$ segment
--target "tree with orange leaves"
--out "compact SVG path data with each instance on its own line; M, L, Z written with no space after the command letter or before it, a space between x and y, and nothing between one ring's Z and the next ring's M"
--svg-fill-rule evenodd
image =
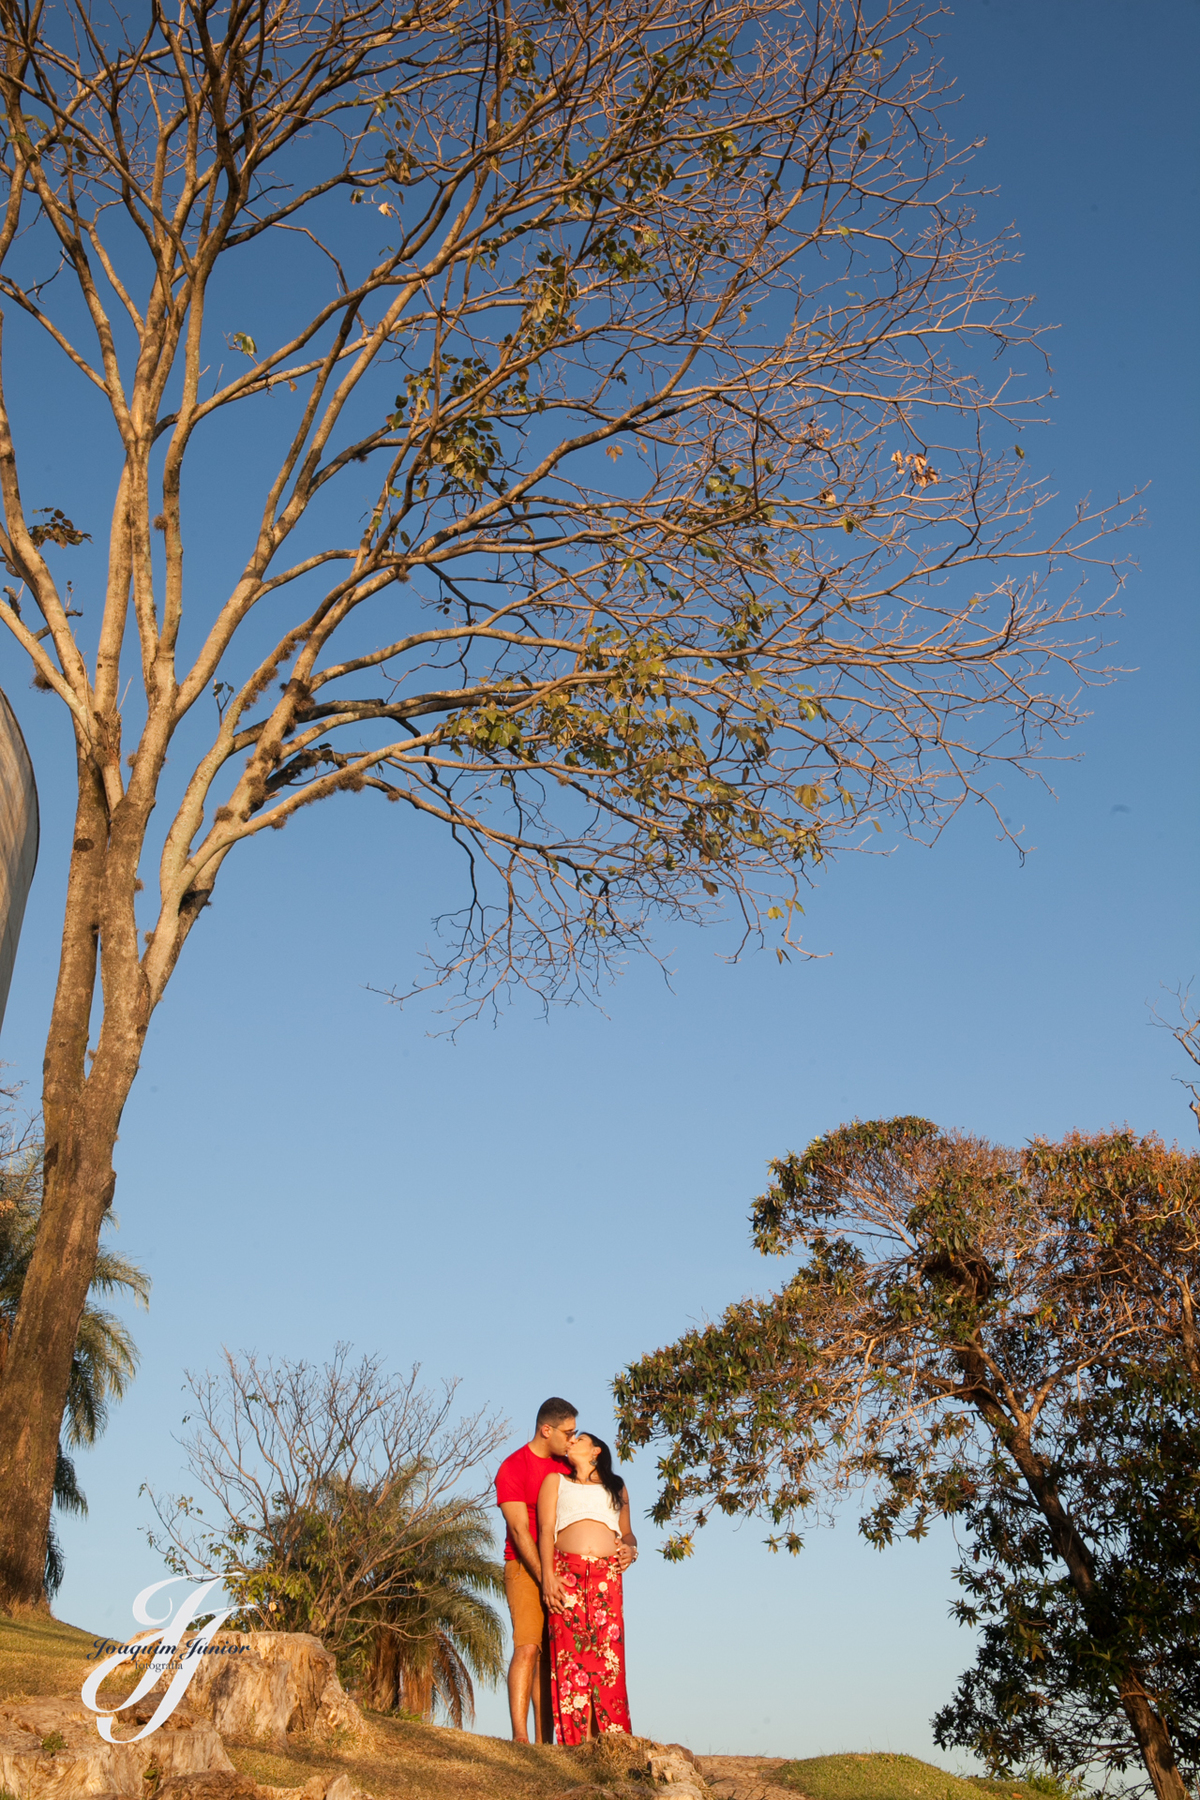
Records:
M722 1320L640 1360L615 1383L623 1447L665 1441L655 1519L678 1527L666 1554L684 1557L711 1510L770 1518L773 1548L801 1549L797 1524L857 1485L868 1495L860 1530L879 1547L944 1515L966 1530L961 1617L985 1624L976 1666L934 1724L941 1743L970 1746L1001 1769L1031 1758L1058 1768L1124 1769L1140 1760L1158 1800L1183 1800L1200 1764L1200 1665L1192 1645L1200 1566L1200 1352L1194 1315L1200 1268L1200 1157L1122 1132L1007 1149L912 1117L849 1125L772 1164L773 1183L752 1210L755 1241L764 1254L800 1253L799 1267L777 1295L731 1305Z

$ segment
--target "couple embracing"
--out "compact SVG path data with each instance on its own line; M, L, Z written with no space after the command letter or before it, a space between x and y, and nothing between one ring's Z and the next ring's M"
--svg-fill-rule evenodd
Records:
M506 1523L504 1584L514 1631L508 1687L514 1741L528 1742L528 1711L533 1704L536 1741L571 1745L606 1732L631 1732L626 1687L622 1576L637 1556L637 1542L631 1530L628 1491L614 1471L609 1447L592 1433L576 1430L576 1408L556 1396L539 1407L533 1438L503 1462L496 1478L496 1499Z

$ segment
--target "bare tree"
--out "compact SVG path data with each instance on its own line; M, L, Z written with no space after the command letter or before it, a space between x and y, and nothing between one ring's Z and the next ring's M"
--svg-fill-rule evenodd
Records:
M325 797L366 788L442 826L466 856L466 903L433 963L477 1007L522 980L547 997L594 978L615 947L641 944L656 913L696 919L728 897L752 934L779 926L782 958L804 871L884 814L927 830L1071 724L1090 610L1053 580L1064 558L1089 559L1103 519L1034 537L1045 484L1028 476L1014 430L1037 410L1007 356L1033 338L996 285L1007 244L974 242L959 162L939 129L918 0L814 6L731 0L154 0L136 22L80 0L3 0L1 292L116 426L105 594L75 608L48 560L86 535L60 508L26 513L14 430L0 390L0 551L14 575L0 619L71 718L79 784L60 968L45 1058L46 1206L0 1393L0 1605L37 1603L57 1433L77 1321L114 1180L112 1148L152 1014L231 851ZM212 519L197 458L217 443L239 495L258 477L242 421L251 416L277 447L225 594L187 577L184 548ZM312 258L282 313L304 302L304 323L255 340L218 277L268 253ZM139 902L144 862L158 855L157 890Z
M506 1424L482 1413L454 1419L455 1383L446 1383L439 1395L419 1386L416 1366L406 1377L389 1374L373 1356L352 1364L348 1347L340 1344L326 1365L226 1354L221 1373L187 1377L195 1408L193 1430L184 1441L190 1471L203 1493L153 1501L162 1529L148 1536L176 1573L198 1579L223 1574L231 1595L258 1628L315 1632L336 1650L344 1668L367 1668L382 1630L402 1653L408 1637L423 1650L429 1612L412 1593L414 1579L435 1569L439 1547L457 1535L478 1534L483 1493L468 1484L504 1439Z
M1190 987L1181 985L1172 990L1178 1013L1178 1021L1164 1018L1156 1006L1151 1009L1154 1024L1168 1029L1197 1071L1197 1079L1189 1079L1185 1076L1174 1077L1191 1095L1189 1107L1200 1129L1200 1014L1192 1000Z

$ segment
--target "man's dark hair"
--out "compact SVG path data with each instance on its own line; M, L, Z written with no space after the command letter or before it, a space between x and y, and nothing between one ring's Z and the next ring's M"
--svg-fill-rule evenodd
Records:
M535 1423L535 1430L546 1424L557 1426L568 1420L577 1418L577 1408L561 1397L550 1397L544 1401L538 1410Z

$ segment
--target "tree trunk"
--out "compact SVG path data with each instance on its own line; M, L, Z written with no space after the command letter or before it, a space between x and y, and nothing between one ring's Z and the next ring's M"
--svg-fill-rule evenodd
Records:
M112 1193L111 1161L104 1148L93 1139L72 1180L48 1179L36 1245L23 1288L20 1307L7 1352L0 1394L0 1487L5 1503L0 1512L0 1609L45 1608L44 1569L57 1450L78 1328L93 1272L101 1224Z
M375 1711L390 1712L396 1710L400 1703L401 1672L398 1640L382 1625L376 1632L370 1671L367 1702Z
M79 790L58 983L44 1060L44 1194L39 1227L0 1381L0 1610L45 1608L44 1571L57 1451L79 1324L93 1275L99 1235L116 1186L112 1157L124 1104L137 1069L150 1008L138 960L133 902L136 855L146 820L114 817L111 830L100 772L81 749L79 757ZM92 1069L87 1071L88 1040L98 965L103 960L104 1013Z
M1011 1455L1048 1526L1054 1550L1067 1569L1072 1583L1090 1621L1098 1594L1094 1562L1042 1460L1033 1449L1027 1427L1010 1418L991 1389L989 1371L975 1346L959 1345L954 1352L967 1377L967 1393L995 1438ZM1170 1735L1134 1665L1127 1662L1122 1672L1113 1671L1119 1699L1136 1740L1157 1800L1192 1800L1179 1770Z
M1115 1673L1119 1700L1131 1727L1158 1800L1191 1800L1178 1767L1171 1737L1134 1665L1127 1663L1123 1671ZM1093 1560L1044 1468L1026 1441L1013 1444L1014 1457L1049 1527L1055 1550L1068 1569L1071 1581L1088 1614L1099 1596Z
M433 1715L433 1682L431 1669L413 1669L406 1665L402 1669L402 1683L400 1705L404 1711L418 1715L424 1724L431 1724Z
M1135 1674L1127 1674L1121 1678L1118 1690L1122 1706L1136 1737L1144 1764L1152 1782L1157 1800L1192 1800L1179 1770L1170 1736L1161 1718L1154 1708L1144 1686Z

